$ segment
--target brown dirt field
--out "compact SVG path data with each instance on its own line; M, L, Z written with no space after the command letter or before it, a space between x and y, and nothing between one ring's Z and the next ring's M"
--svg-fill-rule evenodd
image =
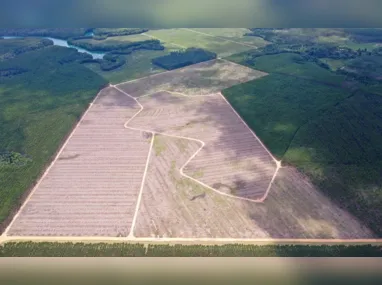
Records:
M276 170L276 163L251 132L234 112L220 94L213 96L200 96L190 97L175 95L165 92L162 92L138 99L144 108L128 125L130 127L197 139L206 143L203 148L184 170L184 173L196 179L221 192L234 196L255 200L263 198Z
M150 145L151 134L124 129L124 123L140 109L135 101L113 88L106 88L99 95L83 119L46 175L37 186L35 191L9 229L8 235L19 236L124 236L128 234L133 216Z
M182 93L186 95L205 95L219 92L223 89L267 75L266 73L248 68L222 59L218 59L193 65L180 69L162 73L143 78L135 81L119 84L118 87L127 93L134 97L139 97L143 95L155 93L161 91L169 91Z
M226 197L200 185L193 181L180 175L179 168L184 164L188 157L198 149L200 144L196 142L187 140L155 135L156 143L160 145L161 152L156 155L152 154L137 221L134 232L135 237L180 238L331 238L369 238L373 237L372 233L364 227L350 215L333 204L296 170L292 168L282 168L273 185L267 200L263 203L254 203Z

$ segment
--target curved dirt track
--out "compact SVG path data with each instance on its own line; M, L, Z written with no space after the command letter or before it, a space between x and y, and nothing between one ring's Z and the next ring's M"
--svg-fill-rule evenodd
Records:
M105 117L103 113L93 113L91 119L101 118L97 124L110 132L115 127L136 137L131 146L142 144L139 169L133 167L139 179L134 179L134 186L129 193L131 200L127 205L124 200L127 196L115 198L112 203L121 203L122 209L108 214L101 211L95 216L85 210L90 225L95 218L101 220L105 214L110 216L102 223L100 232L90 227L83 227L86 231L74 233L69 228L77 222L70 220L63 223L70 227L65 229L52 223L52 227L63 231L58 234L34 231L24 234L16 231L7 237L8 231L31 199L33 191L5 233L0 238L0 242L15 240L78 241L88 242L101 241L109 242L178 243L250 243L254 244L271 243L377 243L382 241L368 238L374 236L350 216L334 206L314 189L311 185L280 164L245 123L218 90L220 81L213 82L213 87L200 88L192 82L197 76L186 82L186 87L174 79L174 88L169 90L161 89L163 82L161 76L157 75L142 79L154 82L154 86L147 86L136 80L137 85L133 86L134 96L125 91L126 83L110 86L101 91L119 93L117 102L109 101L106 95L103 105L98 111L116 108L117 114L111 113ZM192 111L194 107L200 107L199 114L211 114L220 120L219 114L230 112L230 119L239 122L240 129L223 128L224 134L239 134L245 131L247 135L244 142L251 141L273 167L270 175L259 182L267 182L260 192L255 193L259 197L249 198L248 192L231 193L213 185L214 175L222 176L229 167L204 167L202 172L199 171L204 162L210 162L213 157L204 157L208 154L209 136L215 137L215 147L219 147L220 134L211 131L201 137L196 128L179 128L179 122L188 125L190 117L175 105L171 106L175 102L183 102L181 98L188 102L205 102L212 108L207 108L202 104L185 106ZM187 180L194 188L211 190L205 198L198 194L194 197L196 202L190 202L189 197L184 196L177 200L170 196L179 189L165 188L157 192L149 188L157 178L148 172L155 159L156 167L161 166L157 161L166 159L153 152L162 152L154 147L165 136L169 147L184 139L191 146L182 154L173 154L176 159L181 158L176 168L183 180ZM160 233L153 235L153 228L147 228L144 222L153 218L162 223ZM44 175L58 162L63 163L67 160L77 159L75 153L69 153L61 158L57 157ZM103 143L109 138L100 133L93 143L105 150ZM233 84L235 80L244 81L257 75L247 76L244 69L237 78L224 84ZM233 157L247 155L247 151L254 153L253 148L248 148L242 153L233 153ZM88 124L87 119L83 117L70 136L75 132L80 124ZM167 103L171 108L154 106L159 99L164 107ZM203 64L190 69L209 67L214 63ZM237 145L230 140L223 150ZM183 78L188 76L188 69L179 72ZM107 120L112 118L114 127L105 125ZM231 122L218 120L221 128ZM131 140L122 134L118 133L122 140ZM155 198L150 203L146 203L149 195ZM18 229L29 224L25 219ZM77 213L73 220L81 218L81 213ZM230 77L233 71L223 69ZM166 111L172 120L166 122ZM174 223L174 215L182 217ZM123 224L119 229L114 226L118 216L117 226ZM104 200L108 201L105 193L101 193ZM262 160L256 160L256 165L261 165ZM94 102L85 113L94 108ZM172 77L174 73L169 72L165 75ZM256 172L251 167L252 178ZM114 155L123 158L123 153ZM109 145L113 150L117 145ZM59 154L64 150L68 139ZM221 106L215 111L216 104ZM196 88L187 89L189 85ZM65 213L71 211L63 208ZM162 174L166 174L166 168ZM166 196L160 196L163 192Z
M159 93L164 92L172 93L178 95L192 98L196 96L187 95L182 93L163 90L156 92L153 94L146 94L138 97L134 97L125 92L119 88L115 85L111 85L111 86L132 99L140 106L140 110L125 123L124 128L138 131L149 132L155 137L156 134L167 136L180 139L185 139L199 142L201 146L186 162L180 169L180 173L185 177L195 182L200 184L209 189L221 195L232 198L244 200L257 203L261 203L264 202L271 188L273 182L278 172L281 167L281 162L276 160L273 156L260 140L249 128L236 112L235 113L250 131L254 137L268 153L275 163L276 168L267 188L264 194L261 198L256 199L252 199L238 196L226 193L214 188L191 176L184 173L184 170L205 146L205 142L201 140L194 137L189 137L166 133L167 132L159 132L154 130L148 129L137 128L129 126L130 122L131 122L145 109L143 105L138 101L139 98L152 96ZM232 108L221 93L216 94L196 95L198 96L212 96L216 97L219 96Z

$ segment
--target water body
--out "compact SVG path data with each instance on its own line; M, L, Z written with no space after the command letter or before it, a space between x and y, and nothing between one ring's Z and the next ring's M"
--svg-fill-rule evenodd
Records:
M65 47L74 48L79 52L83 53L87 53L91 55L95 59L101 59L104 57L105 53L99 52L92 52L77 46L69 45L67 41L65 40L55 38L47 37L34 37L37 38L44 38L49 39L53 41L53 45L61 46ZM20 38L24 38L26 37L16 36L4 36L4 39Z

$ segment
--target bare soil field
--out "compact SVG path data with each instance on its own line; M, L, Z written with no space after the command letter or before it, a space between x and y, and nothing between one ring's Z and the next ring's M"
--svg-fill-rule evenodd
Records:
M224 88L266 75L260 72L222 60L215 60L121 84L114 88L110 86L101 92L65 145L54 162L37 185L30 198L22 208L7 232L8 236L70 236L89 237L93 236L137 238L248 238L342 239L373 238L373 233L362 225L352 216L338 207L312 185L309 180L294 168L282 167L235 112L220 92Z
M139 97L143 95L152 94L161 91L169 91L181 93L187 95L206 95L216 93L234 85L256 79L266 75L264 72L258 71L221 59L217 59L193 65L180 69L154 75L133 81L119 84L118 87L133 97Z
M152 155L151 162L143 194L138 217L133 236L139 237L166 238L235 238L242 239L246 238L295 239L345 239L372 238L373 234L350 215L336 206L317 190L298 172L292 168L282 168L274 183L268 196L264 203L256 203L225 197L181 175L179 169L186 160L186 157L193 153L200 145L195 142L163 136L159 138L162 151L159 155Z
M220 94L209 96L184 96L163 92L150 96L146 96L138 99L144 108L133 120L129 122L128 126L136 129L151 130L157 132L200 140L204 143L203 147L184 169L185 174L220 192L231 196L254 200L258 200L263 198L275 173L277 166L274 160L230 107Z
M111 236L126 236L129 232L146 162L152 134L124 129L124 123L140 109L136 101L113 88L105 88L99 95L69 139L60 154L35 189L29 200L11 225L7 234L15 236Z
M198 66L198 71L188 78L181 75L189 72L187 68L119 85L126 92L137 98L143 109L128 125L130 127L158 132L155 136L154 150L152 154L135 227L132 234L137 237L188 238L317 238L339 239L372 238L374 234L362 225L352 216L335 205L294 168L281 168L273 183L269 184L276 167L272 158L241 121L219 93L219 80L236 84L228 75L219 77L214 88L203 80L203 67ZM226 196L257 199L263 195L268 183L270 187L268 195L262 204ZM166 80L172 81L172 85L163 85ZM207 68L211 67L212 62L207 62ZM237 74L232 66L232 74ZM167 88L169 92L159 91ZM200 77L202 83L198 85Z

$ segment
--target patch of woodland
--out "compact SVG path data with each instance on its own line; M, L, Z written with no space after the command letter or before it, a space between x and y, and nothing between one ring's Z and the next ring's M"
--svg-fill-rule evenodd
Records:
M215 53L199 48L189 48L184 50L171 52L169 55L167 55L155 58L152 61L152 63L158 66L167 70L171 70L202 62L218 58Z
M67 39L84 35L90 30L86 28L46 28L42 29L36 28L27 28L23 29L9 28L2 28L0 31L0 35L5 36L12 36L31 37L35 36L42 37L52 37L62 39Z
M80 63L98 63L103 71L108 71L113 70L122 66L126 64L127 60L125 56L131 54L136 51L141 50L164 50L165 48L161 44L159 40L146 40L148 41L130 42L126 43L126 42L115 45L108 46L107 50L111 50L101 59L94 59L91 57L84 58Z
M120 36L124 36L138 34L144 33L148 31L148 29L138 28L95 28L93 31L94 35L94 39L105 39L108 37Z

